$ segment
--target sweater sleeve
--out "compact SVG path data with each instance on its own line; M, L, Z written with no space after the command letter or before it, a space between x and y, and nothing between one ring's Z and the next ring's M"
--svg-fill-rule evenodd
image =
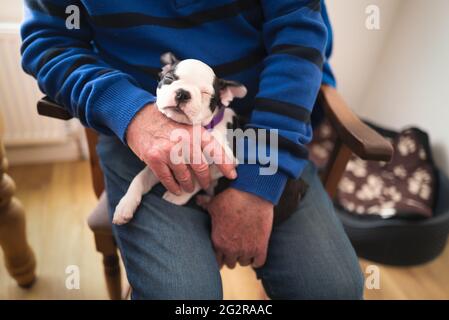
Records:
M115 134L124 142L128 125L136 113L144 106L155 101L155 97L147 91L143 90L131 76L107 65L94 50L91 44L93 37L81 1L65 0L54 1L44 0L40 1L29 0L25 2L25 19L21 29L22 43L21 51L22 57L22 66L25 71L37 79L40 90L46 94L52 99L63 106L86 126L106 134ZM66 8L71 5L76 5L80 11L80 29L70 29L66 27L66 20L71 13L66 13Z
M321 0L262 0L265 22L263 26L263 39L268 54L264 61L264 65L259 84L259 91L255 100L255 105L247 128L258 129L276 129L278 134L278 148L276 153L278 164L278 171L271 175L261 175L259 170L262 165L257 160L255 164L250 164L246 162L238 167L238 178L231 184L234 188L255 194L277 205L288 178L299 178L307 162L308 153L305 145L311 141L312 135L310 117L322 80L322 74L327 38L327 29L321 14Z

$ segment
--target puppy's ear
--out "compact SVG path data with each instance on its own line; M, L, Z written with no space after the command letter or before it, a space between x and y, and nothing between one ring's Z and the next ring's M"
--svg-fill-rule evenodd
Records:
M229 105L235 97L236 98L242 98L246 96L247 92L247 90L245 86L239 82L228 80L217 78L216 81L220 94L220 98L221 102L224 106L229 106Z
M179 61L174 54L170 52L165 52L167 53L162 54L160 58L160 59L162 66L162 70L159 74L160 78L162 78L173 66L179 62Z
M160 58L161 63L163 66L168 65L173 65L180 61L176 58L176 56L171 52L167 52L163 54L162 54Z

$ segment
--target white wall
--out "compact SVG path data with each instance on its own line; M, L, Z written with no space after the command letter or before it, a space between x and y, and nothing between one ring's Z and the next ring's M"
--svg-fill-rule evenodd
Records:
M22 71L20 63L20 46L19 27L23 14L23 1L17 0L0 0L0 109L3 113L3 118L5 126L5 134L3 138L9 163L13 165L19 164L75 160L87 154L86 145L82 134L81 127L76 120L68 122L43 117L38 115L36 109L36 102L42 96L37 87L36 81Z
M362 100L358 113L363 116L386 126L399 129L409 125L415 125L428 132L432 143L437 164L449 174L449 17L449 0L406 0L400 6L395 25L391 32L378 62L370 77L369 84Z
M326 0L326 2L334 32L334 51L331 59L331 63L337 78L338 88L350 106L356 111L360 109L363 95L370 81L372 73L375 69L386 40L395 21L395 17L398 8L402 0ZM368 5L377 5L380 10L380 30L368 30L365 26L365 22L367 17L365 10Z
M0 22L20 22L22 18L23 12L23 1L21 0L0 0Z
M429 133L433 148L435 159L439 167L449 173L449 17L449 0L326 0L335 33L334 53L331 62L337 77L338 88L352 109L364 118L397 130L412 125L418 126ZM379 5L381 17L381 30L373 31L365 29L365 8L372 4Z

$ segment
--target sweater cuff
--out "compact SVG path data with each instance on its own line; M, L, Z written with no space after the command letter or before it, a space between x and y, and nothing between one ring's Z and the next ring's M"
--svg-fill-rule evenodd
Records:
M240 164L237 168L238 178L232 182L230 186L236 189L254 194L269 201L275 205L277 205L285 187L288 177L286 174L280 171L272 175L260 175L259 168L260 170L260 165L256 164Z
M133 84L128 79L123 79L109 86L96 100L91 103L91 120L89 125L96 129L95 126L105 127L113 131L122 142L126 144L126 131L130 122L139 111L146 105L155 102L156 98L149 92ZM100 132L102 128L97 128Z

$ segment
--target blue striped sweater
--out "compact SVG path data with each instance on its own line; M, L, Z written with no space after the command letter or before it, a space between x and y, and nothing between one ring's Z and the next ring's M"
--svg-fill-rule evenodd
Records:
M336 85L327 60L331 52L332 35L323 0L141 0L26 0L26 15L21 31L23 41L21 50L23 69L37 79L40 90L65 107L86 126L105 134L115 134L125 143L126 129L136 113L146 104L154 102L161 54L171 50L179 59L196 58L212 66L218 76L242 82L248 89L247 98L234 102L233 107L239 113L250 116L249 128L279 129L279 170L275 175L259 176L259 164L241 164L238 168L238 178L231 184L235 188L255 194L277 204L288 177L298 178L306 165L307 154L305 146L312 138L311 114L321 83ZM81 12L80 29L66 29L66 7L70 5L77 5Z

